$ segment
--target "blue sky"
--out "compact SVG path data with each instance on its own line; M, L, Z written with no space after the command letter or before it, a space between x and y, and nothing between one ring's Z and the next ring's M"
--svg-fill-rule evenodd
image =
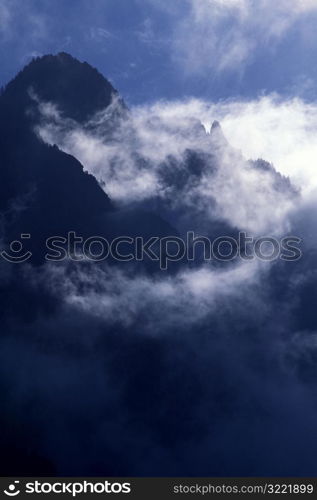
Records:
M213 100L221 98L251 98L273 92L286 96L300 96L312 101L316 96L315 83L317 75L317 40L316 34L317 14L317 4L315 0L184 0L63 0L0 0L0 32L1 84L5 83L35 55L65 51L95 66L112 81L129 104L139 104L162 99L180 99L190 96Z

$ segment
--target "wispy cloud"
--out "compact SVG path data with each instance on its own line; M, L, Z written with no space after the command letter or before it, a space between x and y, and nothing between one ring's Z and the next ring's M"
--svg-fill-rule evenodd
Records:
M116 37L112 32L108 30L103 27L91 27L89 31L89 36L91 40L99 42L104 42L110 39L116 38Z
M96 116L83 126L61 117L55 107L49 103L42 103L40 108L45 119L37 131L46 142L58 144L62 149L78 158L86 168L102 182L111 198L121 204L137 203L160 198L171 210L191 213L192 223L208 224L216 218L223 219L234 227L255 232L278 232L287 228L288 214L294 205L290 191L277 187L277 176L271 167L259 168L245 159L239 150L230 147L221 133L214 130L206 134L202 122L209 129L213 118L223 119L225 134L228 130L229 143L233 137L235 146L242 145L243 153L258 152L255 158L262 157L274 160L278 153L272 158L270 149L263 150L262 143L258 144L258 135L264 134L265 147L270 136L275 137L277 142L274 146L278 152L278 135L283 129L283 125L290 117L286 116L282 124L278 123L271 127L270 113L278 114L279 106L269 99L251 103L225 103L215 104L197 100L173 102L160 102L152 105L132 108L130 115L120 122L114 134L109 137L108 124L117 111L118 102L113 101L111 107ZM203 156L198 162L201 166L201 171L195 174L190 169L189 150ZM253 121L253 107L261 107L266 110L268 123ZM243 144L246 139L253 145L253 151L244 151ZM235 128L245 131L235 136ZM291 114L292 106L284 105ZM241 118L238 127L237 116Z
M262 262L254 261L218 270L207 264L195 270L183 270L176 277L164 274L154 277L127 272L122 269L107 266L99 267L91 266L90 268L77 266L67 272L67 266L47 266L42 278L54 293L62 297L68 307L101 319L109 325L120 324L126 327L131 327L143 317L143 333L159 334L163 331L168 332L175 324L182 328L194 325L212 314L216 314L220 303L223 309L232 312L243 303L245 308L247 302L264 314L266 309L257 293L249 294L248 300L245 293L251 288L259 292L260 278L271 267ZM160 314L164 309L165 315Z
M8 1L4 0L0 3L0 35L5 38L10 35L10 25L12 20L12 16L11 11L10 12Z
M208 69L220 72L233 70L241 72L248 63L252 62L258 48L272 46L278 42L296 22L300 18L308 13L317 11L317 6L315 0L282 0L278 2L271 0L188 0L189 10L183 15L175 16L174 32L172 48L175 59L184 70L189 74L204 72Z

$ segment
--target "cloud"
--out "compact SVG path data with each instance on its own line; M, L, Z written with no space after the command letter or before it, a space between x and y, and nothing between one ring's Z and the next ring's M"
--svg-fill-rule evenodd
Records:
M0 34L3 38L4 37L8 36L10 29L10 25L12 17L11 12L9 8L9 4L5 1L4 1L0 3Z
M49 39L50 25L49 21L46 15L33 7L33 3L28 0L22 4L16 0L1 0L0 5L0 33L3 43L14 43L18 34L24 39L23 52L23 61L33 53L39 53L38 48L38 44L48 40Z
M239 108L245 121L245 133L249 143L257 139L257 130L254 124L250 125L252 115L247 103L225 103L215 104L197 100L174 102L159 102L149 106L136 107L117 124L117 128L109 136L109 125L120 112L120 102L114 100L111 106L91 119L88 123L81 125L62 117L53 103L41 103L40 109L44 119L37 131L43 139L50 144L58 144L62 149L78 158L87 170L94 174L104 185L109 196L120 204L139 203L157 198L169 205L169 210L190 212L193 226L199 219L201 226L210 224L215 218L226 220L231 226L257 233L285 231L288 225L288 214L292 209L294 201L285 181L268 165L261 169L254 163L246 161L240 152L230 146L220 132L212 129L211 134L205 132L202 123L209 129L212 118L221 118L230 140L235 128L232 124ZM195 160L201 170L195 173L191 168L190 151L195 151L198 156ZM269 109L274 107L274 102L269 99L257 105ZM270 151L266 149L264 157L270 159ZM237 129L243 129L244 123L243 118ZM268 122L266 132L271 133ZM256 103L248 103L252 108ZM239 142L236 136L234 143Z
M304 101L298 98L288 99L283 99L275 95L270 95L252 101L236 102L235 101L220 103L213 108L214 113L221 122L225 133L232 145L242 150L243 154L249 158L264 158L273 163L276 169L285 175L290 177L293 184L300 188L304 197L308 197L317 187L317 176L314 164L317 153L317 142L316 138L317 126L317 103Z
M187 74L203 73L207 70L214 70L220 73L224 71L233 71L243 72L244 67L252 61L257 50L262 47L274 46L302 16L317 11L315 0L300 1L296 0L275 2L274 0L188 0L189 9L183 16L180 11L175 19L173 42L172 47L174 58Z
M110 39L115 38L115 36L113 33L106 29L101 27L91 27L89 31L89 35L91 40L104 43L104 42L109 40Z
M278 9L285 12L286 14L291 13L306 12L317 9L315 0L281 0L276 7L273 1L267 0L222 0L202 0L203 4L218 6L226 10L237 9L241 10L245 14L253 9L257 7L261 8L272 9Z
M111 266L75 266L70 265L58 266L47 266L40 279L45 281L47 287L64 301L67 310L80 312L99 319L109 326L121 325L125 328L132 328L142 319L142 334L161 335L163 331L170 335L176 325L180 328L192 327L218 311L220 304L223 312L232 312L243 304L247 311L247 303L252 304L252 310L258 310L259 315L265 315L266 310L260 298L260 279L271 269L269 264L255 260L251 262L240 262L234 266L226 266L222 269L218 269L211 264L202 266L194 270L182 270L176 275L162 273L153 277ZM249 294L251 288L258 293ZM164 309L164 315L160 314Z

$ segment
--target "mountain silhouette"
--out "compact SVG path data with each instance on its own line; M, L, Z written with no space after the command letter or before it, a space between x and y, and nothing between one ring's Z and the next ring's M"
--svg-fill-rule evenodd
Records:
M104 76L86 62L81 62L66 53L62 52L56 55L46 55L33 59L4 89L5 98L13 112L23 114L32 103L32 95L43 101L47 101L55 103L67 117L80 121L86 120L99 110L107 107L111 102L113 96L118 96L118 92ZM122 100L122 106L125 106Z
M18 74L4 89L0 97L0 209L2 213L2 236L6 242L18 238L20 233L28 233L32 235L31 248L35 261L41 261L43 257L43 245L47 237L55 235L64 235L72 230L84 237L95 235L111 237L115 234L127 234L126 227L129 226L129 233L148 234L150 213L146 213L143 222L142 213L126 210L123 217L116 217L113 221L109 215L115 211L115 207L94 176L88 173L76 158L62 151L55 145L50 146L42 141L36 133L35 128L40 119L38 103L42 101L52 103L61 110L61 115L78 122L85 121L110 105L113 98L117 99L123 115L127 110L125 104L109 81L87 63L82 63L65 53L54 55L48 55L35 59ZM155 227L159 235L176 234L176 230L163 220L153 215L152 229L155 234ZM112 117L109 127L114 129L116 117ZM121 219L124 230L117 224Z

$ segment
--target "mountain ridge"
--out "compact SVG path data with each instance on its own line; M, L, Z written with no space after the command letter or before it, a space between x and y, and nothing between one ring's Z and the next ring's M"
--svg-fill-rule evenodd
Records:
M35 58L27 65L3 88L1 96L10 101L11 108L15 101L20 109L31 104L32 99L28 92L33 91L40 100L53 102L59 105L62 112L67 116L81 122L85 121L96 112L110 105L113 96L119 96L118 92L106 78L95 68L85 62L81 62L66 52L62 52L55 55L49 54Z

